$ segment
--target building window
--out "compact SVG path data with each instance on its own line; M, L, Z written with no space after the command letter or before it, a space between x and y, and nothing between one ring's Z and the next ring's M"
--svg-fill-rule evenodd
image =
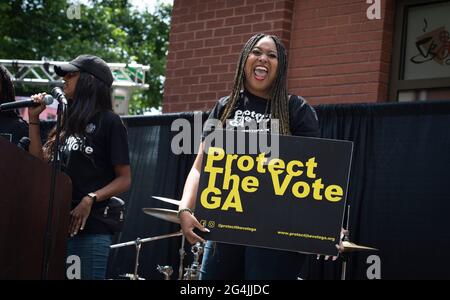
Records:
M390 93L391 100L402 101L443 100L450 100L450 1L403 0L398 2L397 13L397 22L394 43L394 51Z

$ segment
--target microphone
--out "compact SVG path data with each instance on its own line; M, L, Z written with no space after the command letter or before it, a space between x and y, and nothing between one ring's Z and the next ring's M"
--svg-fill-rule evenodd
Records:
M0 111L14 110L15 109L26 107L35 107L40 106L40 103L37 103L32 100L24 100L20 101L16 101L12 102L4 103L0 105ZM44 98L44 103L45 105L49 105L53 103L54 98L50 95L45 95Z
M18 145L18 147L26 151L29 151L30 139L27 137L22 137L19 142Z
M58 87L56 87L52 89L51 93L56 100L61 103L65 105L69 104L68 103L64 93L62 89Z

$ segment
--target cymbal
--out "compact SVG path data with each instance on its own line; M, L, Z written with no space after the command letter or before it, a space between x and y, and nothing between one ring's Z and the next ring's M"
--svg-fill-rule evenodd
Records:
M164 202L173 204L179 206L181 202L180 200L170 199L170 198L155 196L151 196L156 199Z
M342 245L344 248L343 252L362 251L378 251L378 249L365 246L358 245L349 241L342 241Z
M159 208L143 208L143 212L146 214L153 216L160 219L175 223L180 223L179 219L177 215L177 211L176 210L172 210Z

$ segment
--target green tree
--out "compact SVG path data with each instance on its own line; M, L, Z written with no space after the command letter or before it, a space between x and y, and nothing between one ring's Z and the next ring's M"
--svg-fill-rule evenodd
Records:
M64 0L1 0L0 5L0 58L39 60L43 57L53 60L70 60L82 53L89 53L102 57L105 61L127 63L135 62L145 65L150 65L150 71L146 77L146 82L150 88L146 91L135 91L130 106L130 114L136 114L142 113L153 107L159 107L162 102L164 76L170 25L171 5L159 4L153 14L146 11L138 11L132 7L128 0L91 0L88 5L80 4L81 19L68 19L66 12L72 2Z

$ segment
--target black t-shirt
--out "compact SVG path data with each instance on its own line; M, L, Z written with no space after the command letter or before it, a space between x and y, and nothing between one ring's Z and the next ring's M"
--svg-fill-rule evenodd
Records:
M76 206L84 196L91 192L94 192L110 183L115 178L114 165L129 165L128 141L126 128L119 116L109 110L96 114L86 127L83 136L69 136L62 147L62 164L64 172L68 174L72 181L73 192L72 193L72 209ZM89 217L83 233L110 233L106 225ZM92 210L104 207L108 204L107 200L94 203Z
M8 114L0 112L0 137L2 137L17 145L22 137L28 137L28 125L20 116L16 115Z
M226 129L243 129L250 122L256 122L260 128L270 128L270 125L266 124L270 121L270 103L265 99L252 94L245 90L242 91L238 100L237 106L227 122ZM306 100L301 97L295 95L291 95L289 101L289 110L290 130L292 135L299 136L319 137L319 126L316 112L312 106L308 104ZM207 123L214 119L220 119L224 110L225 106L230 97L224 97L217 102L210 114ZM206 136L211 131L206 128L202 136ZM210 125L209 123L206 127Z

